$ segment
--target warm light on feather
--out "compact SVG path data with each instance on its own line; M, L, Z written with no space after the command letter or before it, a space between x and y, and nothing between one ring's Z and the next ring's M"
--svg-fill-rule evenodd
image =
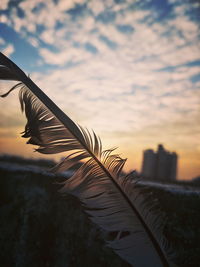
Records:
M11 61L2 54L0 54L0 79L16 80L20 82L13 90L20 86L20 91L19 96L22 109L25 113L27 120L23 137L29 138L27 143L39 146L36 151L45 154L50 154L70 151L70 154L63 161L53 168L53 172L65 171L73 166L79 166L71 178L66 180L61 192L66 192L77 196L83 204L92 221L108 232L117 232L116 238L108 243L111 248L121 257L134 266L142 267L157 266L172 266L171 259L171 252L163 235L163 218L153 203L149 203L133 178L132 174L125 176L122 175L122 169L126 160L122 159L119 155L113 153L113 149L103 151L101 141L94 132L91 133L75 123L55 105L55 103L43 93L31 79ZM83 164L79 164L81 160L85 160Z

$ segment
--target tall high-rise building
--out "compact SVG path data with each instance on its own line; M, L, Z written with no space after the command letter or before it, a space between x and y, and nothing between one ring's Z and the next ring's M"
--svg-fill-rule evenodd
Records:
M150 178L155 176L156 162L156 153L151 149L149 149L144 151L142 167L142 172L143 176L147 177L145 178Z
M170 152L164 149L163 145L159 144L158 147L157 151L155 152L151 149L145 150L143 156L142 171L141 173L143 177L155 180L171 181L176 180L177 164L177 154L174 152Z

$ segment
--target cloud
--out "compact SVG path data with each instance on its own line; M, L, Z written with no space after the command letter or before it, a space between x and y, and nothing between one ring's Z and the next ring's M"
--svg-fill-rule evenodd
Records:
M181 146L188 150L190 142L192 150L197 144L197 129L199 114L199 84L198 76L200 71L198 39L198 24L189 14L190 7L185 1L183 6L180 1L170 2L171 7L167 9L168 14L163 20L159 19L163 9L153 8L147 8L146 4L129 1L115 3L115 1L54 1L31 0L21 2L18 7L24 12L24 16L18 16L17 7L12 8L10 18L5 12L3 19L8 26L13 28L32 46L36 47L40 60L42 72L37 71L37 65L32 77L58 105L78 122L95 130L105 139L106 144L122 144L122 151L132 150L131 144L140 143L135 147L137 151L146 145L160 141L168 144L173 143L174 147L180 150ZM2 38L0 40L1 47L7 48L7 54L11 55L14 51L14 46L10 40L7 45Z
M187 42L198 40L199 28L198 24L190 20L189 17L185 16L176 16L175 18L169 21L169 26L171 26L175 28L176 29L176 33L178 36L182 35L182 38Z
M85 43L81 50L74 47L67 47L57 52L53 52L45 48L41 48L40 47L39 52L45 63L52 65L57 65L61 67L62 66L66 64L69 66L80 62L88 60L90 57L91 59L91 55L95 54L99 51L97 49L94 45L87 43Z
M2 38L0 36L0 49L2 53L9 57L15 52L15 50L14 45L10 43L6 43L6 41Z
M101 13L105 10L105 7L103 1L90 1L88 4L89 9L92 11L95 16L99 15Z
M2 0L0 4L0 9L2 10L6 10L8 8L9 0Z
M5 45L5 40L2 38L0 38L0 44L1 46Z
M58 0L57 8L61 11L65 11L69 10L73 8L78 4L82 4L86 1L82 0L70 0L66 1L64 0L60 0L59 2Z
M13 54L15 50L13 45L12 44L8 44L5 46L3 46L2 53L9 57Z
M37 39L33 37L28 37L28 40L32 46L38 48L39 47L39 43L38 39Z
M44 42L48 44L53 45L55 42L55 31L51 29L47 30L45 30L41 33L40 38Z

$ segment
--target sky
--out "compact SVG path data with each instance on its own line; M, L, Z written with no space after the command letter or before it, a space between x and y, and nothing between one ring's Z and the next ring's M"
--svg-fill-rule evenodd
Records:
M139 1L127 0L45 0L32 0L18 1L0 0L0 50L9 57L27 73L38 86L67 114L76 122L82 126L93 130L101 137L104 148L118 147L117 151L122 158L128 158L125 170L141 169L143 151L148 148L157 149L158 144L163 144L168 151L176 151L179 157L178 164L178 179L191 179L200 175L200 47L199 37L200 5L199 0L143 0ZM0 153L8 153L32 157L43 157L33 151L33 147L25 144L27 140L20 138L20 133L24 130L25 120L19 108L17 92L13 92L9 97L0 100ZM0 83L0 93L4 93L10 84ZM54 158L59 159L62 155L58 154Z

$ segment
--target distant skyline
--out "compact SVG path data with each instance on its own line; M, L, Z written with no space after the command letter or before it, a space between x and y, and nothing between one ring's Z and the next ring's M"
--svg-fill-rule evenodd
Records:
M165 182L178 180L176 178L177 173L177 169L178 155L174 152L173 152L166 150L162 144L159 144L157 150L155 151L151 149L148 149L144 151L143 156L142 169L141 173L142 177L152 180L159 181L165 181Z
M79 0L29 0L19 1L0 0L0 50L8 56L21 67L52 100L77 123L89 129L93 129L101 138L105 148L118 147L117 152L124 158L128 158L125 170L136 169L141 171L142 156L145 149L151 148L155 149L160 142L171 151L175 151L179 155L178 170L178 179L190 179L200 175L200 52L199 31L200 4L198 0L143 0L139 1L121 0L93 0L89 1ZM37 153L33 153L33 146L26 145L26 140L21 138L19 133L23 131L25 119L21 113L17 97L17 92L13 92L7 99L0 99L0 153L8 153L31 157L60 158L61 154L47 156ZM0 93L4 93L10 85L1 81L0 86Z

